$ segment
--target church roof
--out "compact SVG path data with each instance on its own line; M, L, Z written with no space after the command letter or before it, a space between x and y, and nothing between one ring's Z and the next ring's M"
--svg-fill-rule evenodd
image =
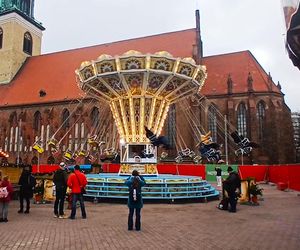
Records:
M135 50L145 53L154 53L160 51L167 51L175 57L192 57L196 46L196 29L185 30L110 43L59 52L36 56L28 58L11 83L4 85L0 85L0 107L27 105L66 101L79 98L85 94L77 87L75 79L75 70L80 67L81 62L86 61L94 60L102 54L108 54L114 56L123 54L129 50ZM227 94L227 82L228 74L230 74L233 82L233 93L238 93L247 91L247 82L248 72L251 72L253 80L253 87L254 91L267 91L268 76L249 51L245 51L235 53L205 57L202 64L207 66L208 77L204 86L201 92L206 95L223 94ZM273 83L273 91L280 92L280 91ZM41 97L40 92L43 91L47 94Z
M204 57L202 63L207 67L207 71L208 75L204 85L201 91L201 94L209 96L210 95L223 95L228 93L227 83L229 76L232 81L232 93L236 94L248 92L248 85L247 81L249 72L253 80L252 84L254 92L268 92L271 86L272 91L277 93L281 93L279 89L273 82L269 80L269 75L265 72L261 66L254 57L250 51L243 51L239 52Z
M42 55L28 58L11 83L0 86L0 106L15 106L39 103L56 102L78 98L84 94L77 86L75 79L75 70L80 67L81 63L84 61L96 60L101 54L108 54L113 56L117 55L121 55L130 50L136 50L142 53L154 53L160 51L167 51L176 57L191 57L193 54L193 49L196 43L196 29L186 30L145 37L104 44ZM39 96L42 89L47 94L43 97Z

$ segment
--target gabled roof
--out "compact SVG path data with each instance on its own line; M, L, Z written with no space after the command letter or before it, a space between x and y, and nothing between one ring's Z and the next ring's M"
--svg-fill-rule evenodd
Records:
M207 96L212 95L223 95L228 93L227 83L229 75L230 75L232 82L232 93L236 94L248 92L248 84L247 82L249 71L251 75L253 80L252 84L254 92L269 92L269 86L272 85L272 91L277 93L281 93L278 88L272 81L268 80L269 76L263 69L259 63L256 60L250 51L242 51L233 53L210 56L203 58L202 64L206 66L208 75L204 85L200 93Z
M136 50L145 53L153 53L161 51L167 51L175 57L193 57L193 49L196 44L196 29L189 29L181 31L162 34L99 45L37 56L29 57L24 65L20 70L11 83L4 85L0 85L0 106L13 106L52 102L75 99L80 97L84 94L77 86L75 79L75 71L83 61L96 60L101 54L116 55L121 55L130 50ZM45 97L40 97L40 89L46 92Z
M167 51L175 57L192 57L194 49L196 45L196 28L186 30L144 37L77 49L36 56L28 58L11 83L4 85L0 85L0 107L27 105L45 103L58 102L72 100L82 97L84 94L77 86L75 79L75 71L83 61L96 60L98 56L103 54L116 55L121 55L130 50L135 50L145 53L154 53L160 51ZM201 91L203 95L220 95L227 94L227 81L229 73L233 82L232 93L242 93L248 91L247 82L248 73L251 73L253 80L253 90L256 92L268 92L268 76L249 51L244 51L233 53L204 57L202 64L207 67L208 77ZM273 82L272 85L272 91L280 93L280 91ZM40 97L41 90L47 94L43 97Z

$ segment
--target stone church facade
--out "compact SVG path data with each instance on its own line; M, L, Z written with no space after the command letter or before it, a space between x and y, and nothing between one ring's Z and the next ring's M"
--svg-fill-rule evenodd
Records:
M191 107L192 121L201 126L202 131L211 131L214 140L223 145L222 152L228 151L226 159L229 163L260 164L282 164L295 162L295 148L293 142L293 132L290 109L285 103L280 84L275 84L270 74L267 74L249 51L236 52L222 55L203 56L199 11L196 12L196 28L117 42L41 55L42 34L44 27L34 19L34 0L22 1L10 1L0 1L0 143L0 147L10 155L8 159L2 158L2 164L10 163L51 164L61 161L63 157L52 154L46 142L54 136L60 140L61 151L75 150L79 147L87 148L87 139L100 124L105 128L103 138L115 147L118 143L118 138L110 138L115 130L109 110L106 105L85 96L76 85L74 72L83 61L95 59L102 54L120 55L132 49L145 53L154 53L160 51L167 51L175 57L191 57L198 63L207 67L208 76L198 98L189 100ZM189 120L180 107L176 105L170 113L163 132L169 136L174 145L179 137L183 138L187 147L195 149L199 139L193 135ZM236 146L229 136L226 144L224 135L235 130L261 146L252 151L249 156L236 157L234 153ZM45 151L39 155L32 147L38 140Z

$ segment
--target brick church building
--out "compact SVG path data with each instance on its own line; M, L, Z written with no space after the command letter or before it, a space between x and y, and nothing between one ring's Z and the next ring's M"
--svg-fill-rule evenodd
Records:
M101 55L121 55L130 50L135 50L145 54L166 51L176 57L184 58L191 57L199 64L206 65L208 76L198 97L188 101L191 106L194 121L206 131L211 131L214 141L223 144L222 153L227 152L228 163L261 164L276 164L293 163L295 159L295 148L293 142L293 130L290 110L286 103L279 83L275 84L270 74L266 73L250 51L242 51L219 55L203 56L199 12L196 10L196 28L138 38L47 54L41 54L42 33L45 29L34 17L34 0L6 1L0 0L0 148L9 154L9 159L2 158L2 165L7 161L16 164L26 163L33 164L50 164L59 162L62 158L53 155L46 142L54 135L61 141L60 150L65 151L69 149L73 152L79 145L86 149L86 140L92 133L94 127L101 122L109 127L112 119L104 104L89 97L83 98L84 94L77 86L75 72L84 61L94 60ZM176 105L172 107L163 131L169 136L173 147L179 137L184 139L186 146L196 151L196 146L199 141L193 134L188 121L183 115L182 109ZM236 147L229 136L225 151L225 134L235 130L261 146L242 159L234 154ZM31 147L38 139L45 151L40 154ZM104 136L104 140L110 140L109 136L115 131L113 127Z

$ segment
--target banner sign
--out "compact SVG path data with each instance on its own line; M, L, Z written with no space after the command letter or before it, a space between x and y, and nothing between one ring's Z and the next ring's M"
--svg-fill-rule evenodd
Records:
M220 167L222 171L222 179L226 179L228 176L229 175L227 171L228 166L231 166L233 170L233 171L237 172L238 170L238 165L226 165L220 164L222 165L211 164L207 164L205 165L206 169L206 179L207 181L211 181L216 182L216 173L215 169L216 167Z

